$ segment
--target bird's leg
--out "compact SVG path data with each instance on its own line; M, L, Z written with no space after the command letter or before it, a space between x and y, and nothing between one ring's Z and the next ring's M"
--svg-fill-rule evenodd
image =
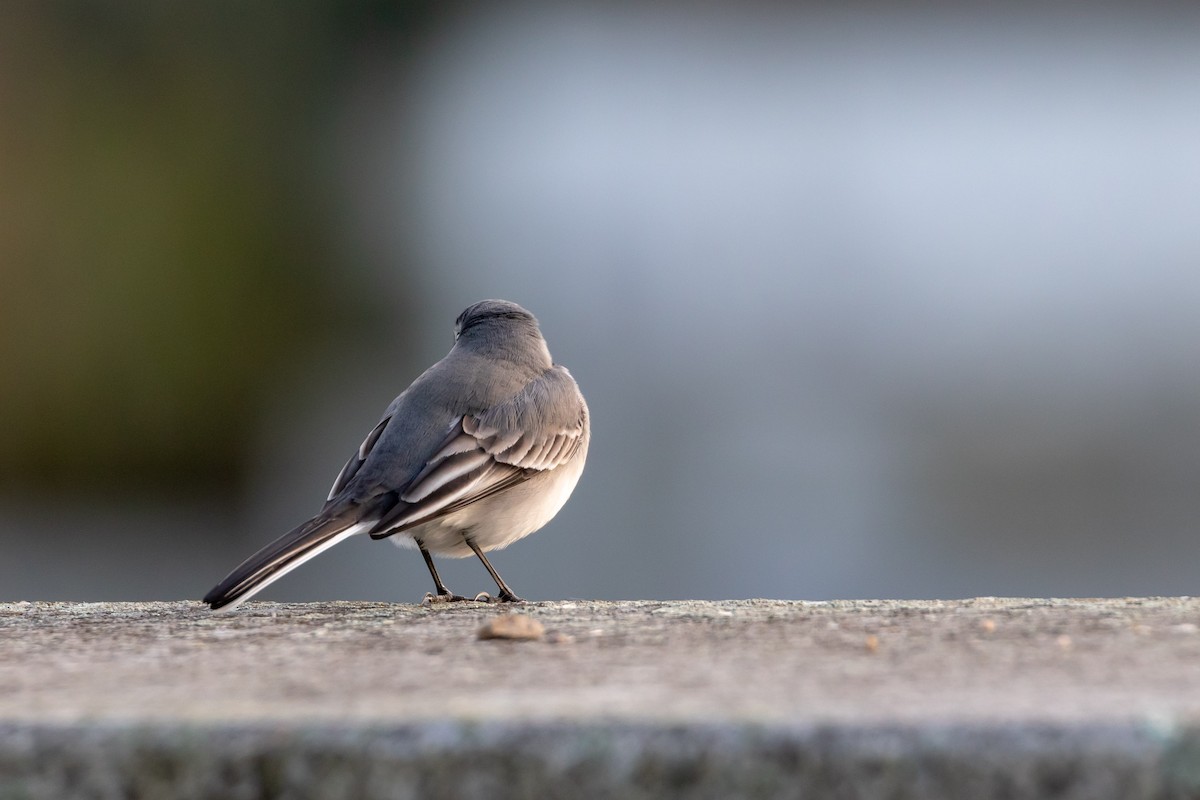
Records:
M423 557L435 584L436 592L436 598L431 598L440 601L465 601L469 599L467 598L453 594L443 583L437 571L431 556L421 540L416 540L417 545Z
M496 598L497 602L514 602L523 603L525 601L514 593L501 577L491 564L482 551L470 537L464 537L467 544L481 561L497 585L499 592Z

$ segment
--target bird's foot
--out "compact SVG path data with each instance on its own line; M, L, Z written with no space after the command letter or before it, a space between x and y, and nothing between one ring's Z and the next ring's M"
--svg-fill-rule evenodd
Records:
M486 592L482 592L476 596L475 600L480 602L495 603L523 603L527 602L510 591L503 591L497 597L493 598Z
M454 602L474 602L490 604L507 603L525 603L525 600L510 592L502 592L497 597L493 597L487 592L481 592L472 598L456 595L448 592L444 594L435 594L431 592L427 592L420 605L426 606Z
M420 605L427 606L437 604L453 602L466 602L472 599L448 592L435 594L427 591Z

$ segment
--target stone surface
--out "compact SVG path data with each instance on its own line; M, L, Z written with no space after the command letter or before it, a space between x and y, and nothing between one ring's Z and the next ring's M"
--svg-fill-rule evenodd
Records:
M513 609L474 603L423 605L250 603L229 614L213 614L198 603L0 603L0 797L569 797L578 795L622 797L832 796L837 797L1187 797L1200 785L1200 601L1184 598L1064 600L984 599L940 602L861 601L585 602L532 603L518 609L545 627L541 640L480 640L480 627Z

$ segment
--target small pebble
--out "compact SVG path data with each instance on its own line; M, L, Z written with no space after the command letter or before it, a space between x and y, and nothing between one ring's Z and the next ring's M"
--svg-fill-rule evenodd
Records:
M544 634L544 626L539 622L528 615L516 613L511 613L492 618L480 628L477 635L479 639L537 640L542 638Z
M990 618L985 618L980 623L980 627L982 631L988 634L991 634L995 632L997 626L994 620Z
M879 645L879 640L876 634L871 634L866 637L865 642L866 650L870 653L874 653L878 651Z

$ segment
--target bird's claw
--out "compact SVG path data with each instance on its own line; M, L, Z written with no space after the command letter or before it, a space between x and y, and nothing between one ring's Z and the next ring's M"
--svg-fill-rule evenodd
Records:
M474 602L490 604L507 603L525 603L526 601L510 592L504 592L495 597L484 591L471 598L450 593L444 594L438 594L427 592L421 602L422 606L431 606L437 604L456 602Z
M437 604L453 602L465 602L471 599L451 593L441 594L435 594L431 592L427 592L421 602L421 605L426 606Z

